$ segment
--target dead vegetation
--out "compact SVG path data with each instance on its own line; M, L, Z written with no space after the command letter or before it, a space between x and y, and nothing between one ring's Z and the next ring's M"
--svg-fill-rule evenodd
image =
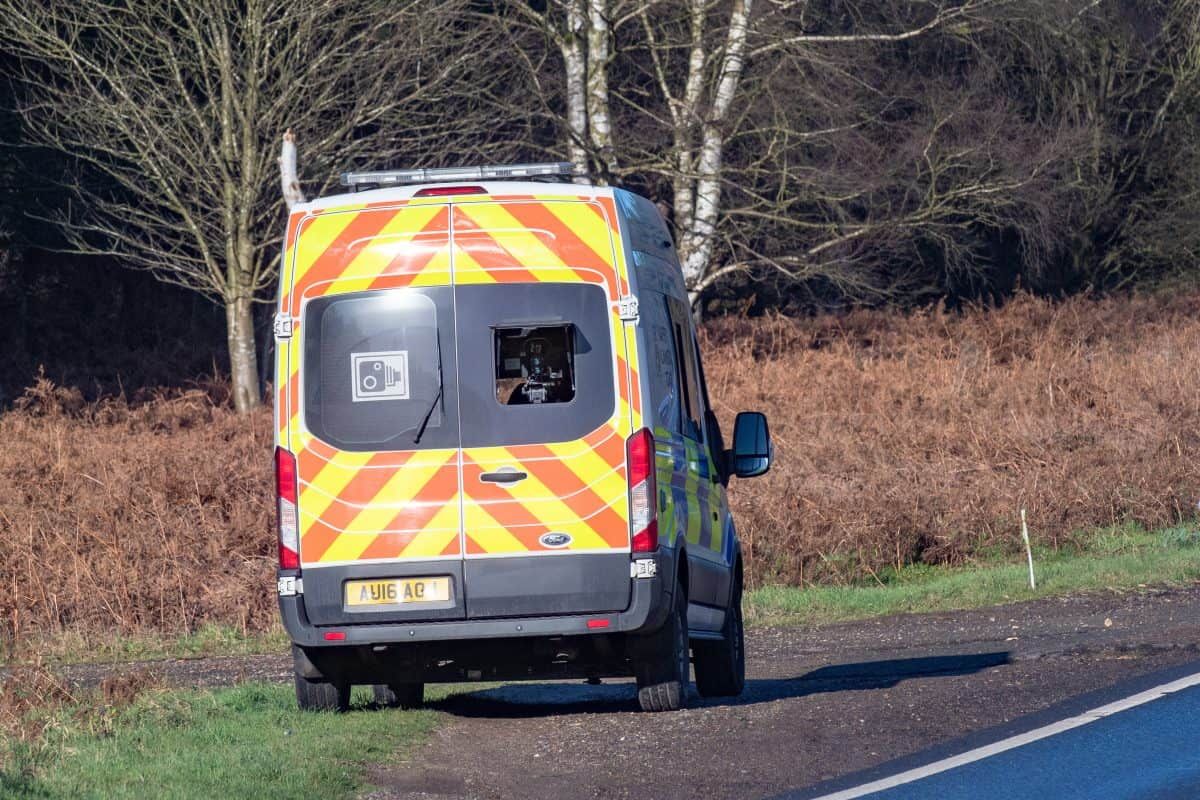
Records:
M873 312L812 319L725 320L712 323L705 332L709 384L726 429L736 409L766 410L777 446L777 465L765 479L733 483L732 497L754 584L865 581L886 569L914 562L953 563L1017 548L1019 509L1027 507L1034 538L1047 546L1068 543L1079 530L1131 521L1157 527L1192 518L1200 490L1200 359L1200 296L1194 294L1057 303L1022 297L997 312L897 314ZM275 624L269 411L242 418L233 413L221 382L89 404L75 391L40 380L0 422L0 629L8 645L49 634L188 633L209 622L257 632Z
M264 629L274 618L270 584L274 554L270 476L270 413L266 410L241 419L230 408L227 385L212 381L189 390L86 403L77 392L40 379L0 422L0 531L6 546L0 552L0 627L9 652L22 638L68 632L140 632L189 633L205 622L220 622L247 631Z
M731 494L755 585L771 580L793 583L868 580L881 570L914 562L961 563L983 553L1017 549L1020 507L1027 508L1034 538L1056 547L1084 529L1133 522L1156 527L1193 518L1200 491L1200 395L1200 318L1197 294L1052 302L1021 296L1000 310L959 315L931 312L904 316L871 311L809 320L723 321L707 329L708 367L714 402L724 421L742 407L767 411L777 449L777 467L763 479L738 483Z

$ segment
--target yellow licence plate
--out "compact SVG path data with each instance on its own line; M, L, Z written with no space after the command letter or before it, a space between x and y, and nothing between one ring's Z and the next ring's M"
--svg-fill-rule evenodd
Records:
M345 603L348 607L401 605L411 603L436 602L445 602L450 600L450 577L438 577L391 579L379 579L350 581L345 584Z

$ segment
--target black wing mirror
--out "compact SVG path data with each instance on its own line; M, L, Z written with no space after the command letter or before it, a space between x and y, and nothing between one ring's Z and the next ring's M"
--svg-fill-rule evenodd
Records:
M758 412L739 412L735 420L732 450L728 451L728 463L732 474L742 478L747 478L762 475L768 471L773 460L773 448L765 415Z

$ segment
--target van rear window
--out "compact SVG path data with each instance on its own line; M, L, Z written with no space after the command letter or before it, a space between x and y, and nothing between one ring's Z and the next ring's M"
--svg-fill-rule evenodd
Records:
M515 405L555 403L569 403L575 396L573 324L548 326L537 326L495 329L496 399L503 405Z
M582 438L614 415L616 366L607 294L602 287L584 284L527 283L411 288L340 295L311 300L305 307L299 332L303 339L303 419L309 432L338 449L354 451L433 449L561 442Z
M358 293L318 299L308 303L301 328L304 339L304 415L307 428L320 439L343 450L398 450L457 447L457 413L454 380L454 339L452 295L448 287Z

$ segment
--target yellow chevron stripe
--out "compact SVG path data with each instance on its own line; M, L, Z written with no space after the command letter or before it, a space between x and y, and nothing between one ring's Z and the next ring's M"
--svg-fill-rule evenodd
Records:
M340 463L327 462L309 482L301 484L299 499L299 512L302 532L307 529L306 520L319 519L365 464L369 461L373 454L369 452L340 453Z
M452 270L450 248L446 247L440 249L418 274L414 277L410 285L415 287L432 286L441 286L449 284Z
M588 204L580 202L559 202L545 202L545 206L550 213L557 218L604 261L607 265L614 266L614 251L608 225Z
M496 278L486 270L465 250L457 244L454 247L454 282L458 285L496 283Z
M482 506L469 497L465 497L463 505L463 525L470 538L486 553L526 552L525 546L505 528L498 523Z
M509 213L502 203L479 203L456 206L459 211L473 220L482 231L510 253L518 264L534 273L538 280L550 282L579 282L579 275L567 266L550 247Z
M365 213L393 214L391 219L362 250L358 252L336 280L324 288L322 294L334 294L364 289L375 279L384 273L389 264L423 234L423 229L445 208L441 206L415 206L398 210L378 210ZM431 231L424 235L431 238L439 236L448 241L449 233Z
M303 277L326 250L345 230L353 222L357 215L348 208L342 213L331 213L325 212L304 222L300 226L291 285L293 289L302 282Z
M445 504L422 531L400 553L401 558L428 558L440 555L448 544L459 537L459 508L457 493L454 498Z
M560 457L563 465L571 470L586 483L590 489L602 498L619 497L624 495L627 490L626 483L618 468L609 464L590 448L582 451L568 452L574 449L567 446L552 444L546 447ZM624 504L618 503L616 509L622 518L627 518L627 510Z

